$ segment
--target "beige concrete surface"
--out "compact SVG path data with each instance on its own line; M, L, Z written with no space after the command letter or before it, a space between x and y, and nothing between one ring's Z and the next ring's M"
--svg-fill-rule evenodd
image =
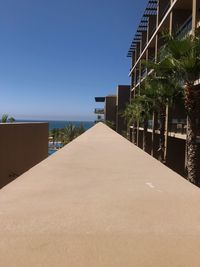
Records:
M0 267L30 267L34 266L43 267L127 267L144 266L161 267L165 266L196 267L200 266L200 207L200 190L127 141L104 125L99 123L74 141L5 187L0 192Z

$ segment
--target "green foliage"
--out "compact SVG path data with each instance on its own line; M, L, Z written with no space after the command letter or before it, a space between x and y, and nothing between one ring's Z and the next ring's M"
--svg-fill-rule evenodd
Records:
M78 136L78 134L77 127L71 123L69 124L65 127L63 131L65 143L69 143L70 142Z
M173 79L180 80L185 84L194 85L195 81L199 78L200 72L200 31L196 31L196 35L188 35L184 38L178 38L174 36L168 35L165 36L166 45L163 48L161 54L161 62L167 60L167 65L165 69L171 69L171 76Z
M15 122L15 118L13 117L11 117L7 120L12 123L13 122Z
M2 123L6 123L8 120L8 114L3 114L1 120Z
M182 84L180 80L175 77L173 67L169 58L165 57L161 56L160 57L160 61L157 63L152 63L154 62L147 63L147 66L151 68L152 71L150 75L147 77L145 87L146 92L145 94L153 100L154 98L155 107L159 112L159 107L168 104L172 104L173 100L176 96L181 94L182 90Z
M84 133L85 131L85 129L83 123L82 123L77 127L75 128L77 128L77 132L78 136Z
M53 143L59 141L61 141L61 135L62 131L60 129L56 128L55 128L50 131L50 135L53 139Z
M128 126L129 126L134 123L134 122L139 120L141 112L142 112L141 106L139 105L138 104L135 100L135 99L130 102L132 103L129 103L126 107L125 112L124 110L123 116L127 122Z
M3 114L1 120L2 123L12 122L11 123L15 121L16 120L12 117L8 117L10 116L7 114Z
M101 121L104 123L109 127L112 129L115 129L115 125L114 122L106 120L107 121Z
M62 142L64 145L70 142L80 135L85 132L85 128L84 128L83 124L80 124L80 126L75 126L74 124L70 123L68 124L67 124L65 128L61 129L57 129L55 128L50 131L49 135L53 138L53 142Z
M143 94L137 95L136 95L134 99L128 104L123 114L123 116L126 120L129 126L135 122L139 121L142 122L149 119L151 117L153 110L154 106L154 102L150 94L147 94L147 91L146 93L142 87L141 93Z
M164 111L166 105L172 105L175 99L184 97L184 84L193 85L200 75L200 31L198 31L195 36L189 35L181 39L165 33L162 38L163 38L165 43L158 56L158 62L156 63L151 61L143 63L147 69L151 71L144 83L144 88L141 88L140 95L136 96L132 103L128 105L124 113L124 116L127 120L128 124L131 124L133 120L142 120L149 117L147 116L155 110L158 114L162 111Z
M155 97L156 101L159 105L167 104L171 104L174 98L178 95L183 95L184 89L183 85L186 84L190 85L194 85L195 81L199 78L200 72L200 34L198 31L195 36L188 35L184 38L178 38L169 34L165 34L163 37L165 44L162 48L158 56L158 62L156 63L150 61L146 63L142 63L148 68L146 69L152 70L150 75L148 76L146 86L152 96Z

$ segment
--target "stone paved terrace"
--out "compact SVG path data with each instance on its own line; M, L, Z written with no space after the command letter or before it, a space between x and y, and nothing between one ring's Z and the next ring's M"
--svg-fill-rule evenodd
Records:
M74 141L15 180L0 191L0 267L56 267L123 267L148 266L156 267L175 266L196 267L200 266L200 190L127 141L103 124L99 123Z

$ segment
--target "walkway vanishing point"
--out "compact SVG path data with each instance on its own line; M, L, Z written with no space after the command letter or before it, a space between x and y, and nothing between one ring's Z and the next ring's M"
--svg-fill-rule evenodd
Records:
M18 178L0 191L0 266L5 267L114 267L127 267L144 266L161 267L165 266L196 267L200 266L200 190L120 136L103 124L99 123L71 143Z

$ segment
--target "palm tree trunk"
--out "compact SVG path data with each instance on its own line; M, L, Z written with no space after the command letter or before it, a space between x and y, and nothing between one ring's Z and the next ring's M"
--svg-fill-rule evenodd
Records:
M151 146L151 154L154 158L155 155L156 145L155 146L156 136L156 130L158 126L158 115L156 111L153 112L152 123L152 131Z
M169 117L169 104L167 104L166 106L166 110L165 125L165 137L164 152L164 160L165 164L167 160L167 156L168 140L168 134L169 128L168 130L169 123L168 125Z
M136 134L135 127L135 123L133 123L132 136L132 143L135 144L136 144Z
M144 124L143 139L143 150L146 151L147 151L147 142L148 128L148 119L144 119Z
M198 161L199 161L198 156L197 134L196 119L189 117L188 120L188 124L187 143L187 166L188 180L193 183L197 185L199 184L200 176L199 178Z
M130 131L131 133L130 127L131 126L127 125L126 135L128 140L131 141L131 136Z
M155 139L155 112L153 112L152 123L152 131L151 146L151 154L154 158L154 153Z
M163 163L165 163L164 153L165 151L165 133L166 117L166 107L164 104L161 108L160 113L160 137L159 154L159 160Z
M184 168L185 166L184 172L185 170L185 177L187 173L187 165L188 151L188 117L187 115L186 124L186 134L185 149L185 161Z
M199 168L200 162L197 139L197 137L200 132L199 126L200 116L200 86L195 86L187 85L185 88L185 107L187 111L188 116L188 120L187 141L186 140L187 148L187 164L186 162L187 170L187 176L188 180L194 184L199 186L200 184L200 172Z
M140 124L139 126L139 120L137 120L137 128L136 132L137 130L136 141L136 145L139 146L139 128Z

